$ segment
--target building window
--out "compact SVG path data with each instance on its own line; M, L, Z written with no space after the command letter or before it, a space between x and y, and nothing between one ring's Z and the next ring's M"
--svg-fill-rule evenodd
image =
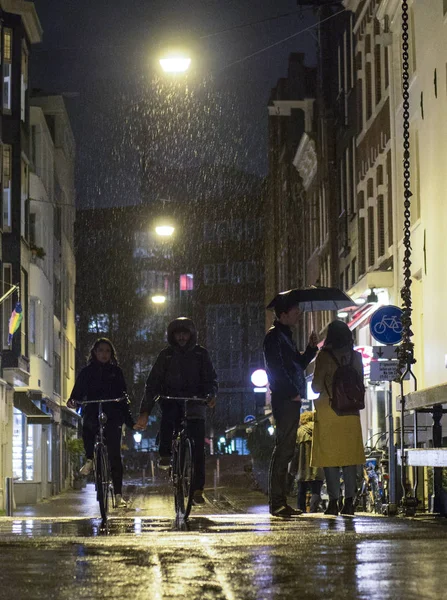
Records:
M231 267L231 282L234 284L240 284L244 283L245 279L245 263L241 262L236 262L238 263L233 263Z
M374 207L368 207L368 266L373 266L375 262L375 233L374 212Z
M12 67L12 29L4 29L3 34L3 110L6 112L11 112L11 89Z
M208 305L206 318L207 328L207 346L211 353L213 363L218 373L219 381L226 382L239 382L242 375L242 305Z
M27 237L27 212L28 208L29 188L29 170L28 165L22 158L21 163L21 235L25 240Z
M365 258L365 218L359 218L359 247L358 249L359 253L358 260L359 258L358 273L359 277L363 275L366 271Z
M351 263L351 287L353 287L356 283L356 257L354 257Z
M13 475L16 480L22 482L34 480L34 432L33 425L26 425L26 418L20 410L14 408L13 417L13 441L12 445L13 463Z
M214 285L216 282L216 270L215 265L211 264L207 264L209 265L204 265L204 281L205 285Z
M37 326L38 316L37 314L39 301L36 297L31 297L29 303L29 334L30 354L37 354L37 343L36 339L37 333Z
M12 223L11 198L12 163L12 147L9 145L3 145L3 231L11 231Z
M374 55L375 71L375 101L377 105L380 102L381 98L382 87L381 76L381 47L377 44L375 47Z
M220 284L224 284L228 283L229 279L229 268L227 264L225 263L221 263L216 265L217 269L217 283Z
M60 396L61 392L61 357L57 353L53 353L53 387L54 393Z
M383 195L379 195L377 201L377 218L378 240L378 256L380 257L384 256L385 252L385 222L384 203L384 199Z
M180 291L189 291L194 289L194 275L192 274L181 274L180 277Z
M28 87L28 51L24 42L22 47L21 68L21 120L25 122L26 116L26 95Z
M3 348L8 350L9 321L12 312L13 306L13 293L2 303L3 317ZM3 295L10 290L13 284L12 281L12 266L9 264L3 264Z
M62 310L61 283L59 279L55 276L53 276L53 291L54 311L54 315L60 322Z

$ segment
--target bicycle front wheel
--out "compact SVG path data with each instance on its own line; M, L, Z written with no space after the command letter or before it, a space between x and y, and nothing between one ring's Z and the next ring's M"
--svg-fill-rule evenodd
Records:
M107 451L105 447L101 445L99 445L96 452L96 483L97 499L99 504L101 517L103 521L107 520L109 505L110 478Z
M175 505L177 516L187 520L191 510L193 498L194 462L194 445L191 439L185 438L179 445L178 450L175 456L174 471L174 483Z

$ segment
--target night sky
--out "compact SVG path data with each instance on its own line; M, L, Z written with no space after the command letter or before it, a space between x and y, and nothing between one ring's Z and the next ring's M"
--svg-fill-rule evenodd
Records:
M238 61L314 23L314 16L311 10L209 37L202 37L225 29L299 10L295 0L129 0L125 2L114 0L34 0L44 32L44 43L33 48L31 79L32 87L65 94L77 145L77 202L79 207L88 207L139 203L138 168L140 153L145 143L160 162L187 167L202 161L233 166L263 176L267 168L267 103L270 92L278 78L286 75L288 55L292 52L306 52L308 65L315 63L315 44L312 32L303 34L247 60ZM161 81L155 77L151 59L155 52L156 43L173 33L187 34L195 40L200 62L186 95L180 95L179 84ZM177 123L178 131L170 124Z

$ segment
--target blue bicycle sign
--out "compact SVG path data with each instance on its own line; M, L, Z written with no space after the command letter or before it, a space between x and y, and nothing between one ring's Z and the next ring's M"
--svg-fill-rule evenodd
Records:
M394 345L399 343L402 339L402 310L396 306L390 305L388 306L383 306L373 313L370 320L370 332L373 338L380 343L388 345Z

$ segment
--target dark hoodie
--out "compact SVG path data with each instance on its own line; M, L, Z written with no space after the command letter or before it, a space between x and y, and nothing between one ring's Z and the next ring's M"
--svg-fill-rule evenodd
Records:
M103 364L93 358L87 366L82 369L77 378L70 397L78 401L89 400L111 399L121 397L126 393L126 385L122 371L119 366L109 363ZM134 422L126 399L118 403L105 403L102 407L109 420L119 425L126 424L129 428L133 428ZM83 406L82 411L84 421L98 422L98 404L95 404Z
M197 344L197 332L194 324L191 320L184 317L180 317L169 324L167 332L169 346L161 351L146 381L145 393L140 408L140 413L150 413L154 407L156 395L189 397L196 396L200 397L213 396L217 393L217 377L207 350ZM187 345L181 348L175 341L174 332L184 329L188 331L191 337ZM191 404L187 414L191 418L205 418L205 407Z

